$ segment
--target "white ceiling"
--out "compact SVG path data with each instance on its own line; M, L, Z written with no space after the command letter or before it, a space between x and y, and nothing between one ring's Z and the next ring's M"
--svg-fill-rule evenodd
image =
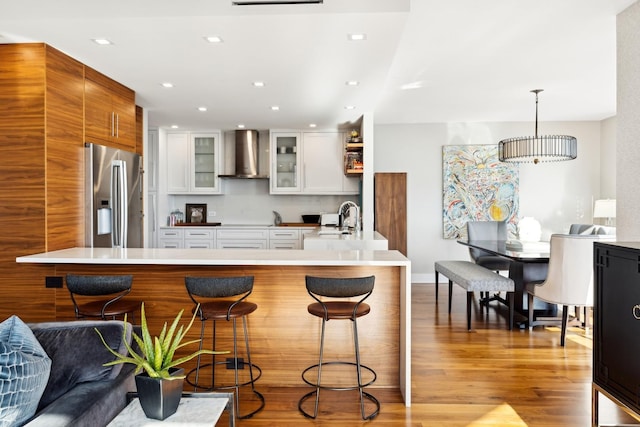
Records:
M324 0L323 5L253 6L231 6L231 0L115 0L104 2L80 0L2 0L0 15L0 43L44 41L135 90L138 104L148 109L150 126L167 127L174 124L190 129L232 129L241 122L248 128L306 128L311 122L324 129L357 119L362 113L372 112L376 123L413 123L475 121L534 121L534 97L529 91L540 87L540 120L600 120L615 115L615 16L637 0ZM348 41L349 33L366 33L366 41ZM213 35L221 36L225 43L209 44L203 37ZM107 38L115 44L103 47L91 42L95 38ZM171 90L160 86L166 80L176 85ZM347 80L359 80L359 87L346 86ZM252 87L253 80L266 82L263 88ZM207 106L208 112L197 112L198 106ZM279 105L280 111L271 111L271 105Z

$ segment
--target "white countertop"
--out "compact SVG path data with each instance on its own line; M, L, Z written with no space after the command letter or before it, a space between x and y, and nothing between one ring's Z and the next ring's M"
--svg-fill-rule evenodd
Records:
M230 249L179 249L157 248L127 248L123 249L107 248L73 248L24 256L16 258L17 263L73 264L116 264L175 265L256 265L327 266L367 266L409 266L411 261L398 251L356 250L335 251L331 250L290 250Z
M321 227L304 236L303 246L305 250L364 250L383 251L388 249L388 242L386 238L376 231L362 231L358 233L352 232L348 234L343 234L341 229L333 227Z

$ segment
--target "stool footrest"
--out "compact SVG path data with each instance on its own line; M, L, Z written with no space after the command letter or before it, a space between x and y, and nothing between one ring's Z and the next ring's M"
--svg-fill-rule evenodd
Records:
M341 391L354 390L371 385L376 381L377 375L375 371L367 366L361 364L360 368L369 372L374 377L368 382L363 384L350 386L322 385L311 381L305 378L305 375L308 371L319 368L319 364L315 364L305 369L302 373L302 378L305 383L311 386L320 388L321 389ZM331 361L327 362L323 362L322 365L323 367L329 365L349 365L355 368L358 365L354 362L336 361Z
M221 390L228 389L236 388L235 384L210 385L201 385L191 381L189 377L198 370L197 367L190 370L187 374L185 379L188 384L196 388L204 389L202 390L206 391ZM242 383L238 384L238 387L250 385L254 383L261 378L262 374L262 370L259 366L255 364L251 364L251 367L257 371L257 376L252 380ZM217 365L226 365L229 364L225 361L220 361L215 363ZM211 362L200 366L199 369L206 368L204 367L212 366ZM242 362L248 366L248 362Z
M374 404L376 409L367 415L363 411L361 414L363 420L371 420L379 414L380 410L380 404L377 398L370 394L362 390L362 397L368 400ZM316 396L318 392L318 388L308 393L301 397L298 404L298 408L301 413L306 417L311 419L315 419L318 415L313 415L309 413L302 408L303 403L310 398Z

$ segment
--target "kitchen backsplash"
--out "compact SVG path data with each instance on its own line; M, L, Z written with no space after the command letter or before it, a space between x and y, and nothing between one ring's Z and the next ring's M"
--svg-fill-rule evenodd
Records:
M167 196L166 206L159 206L160 218L167 218L173 209L179 209L184 212L186 203L202 203L207 205L208 218L206 222L220 222L228 224L257 224L264 225L273 223L274 219L273 211L279 212L282 217L283 222L302 222L301 214L327 212L336 213L341 203L346 200L353 200L357 202L355 196L270 195L268 190L269 180L237 180L229 179L224 181L223 185L227 186L225 195L212 196L208 195L199 196L193 195L184 196L172 195Z

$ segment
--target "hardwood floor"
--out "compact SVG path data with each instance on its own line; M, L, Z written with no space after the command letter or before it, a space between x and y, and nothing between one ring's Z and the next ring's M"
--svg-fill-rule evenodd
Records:
M317 420L306 419L297 411L297 400L309 389L304 387L261 388L259 382L256 387L266 396L266 408L252 419L238 421L237 426L300 426L311 425L340 427L361 425L423 427L432 426L591 426L591 337L581 328L569 328L565 348L559 346L560 330L552 327L508 331L506 327L505 310L493 301L488 315L479 310L477 299L472 310L472 332L466 331L465 294L461 288L454 286L453 310L450 317L447 312L447 286L440 286L439 304L435 304L433 284L413 285L412 366L412 384L413 402L410 408L404 407L398 390L369 389L382 403L381 413L371 422L360 420L357 395L350 392L323 392L321 398L321 413ZM638 424L609 401L600 397L600 425ZM216 425L228 426L226 414Z

